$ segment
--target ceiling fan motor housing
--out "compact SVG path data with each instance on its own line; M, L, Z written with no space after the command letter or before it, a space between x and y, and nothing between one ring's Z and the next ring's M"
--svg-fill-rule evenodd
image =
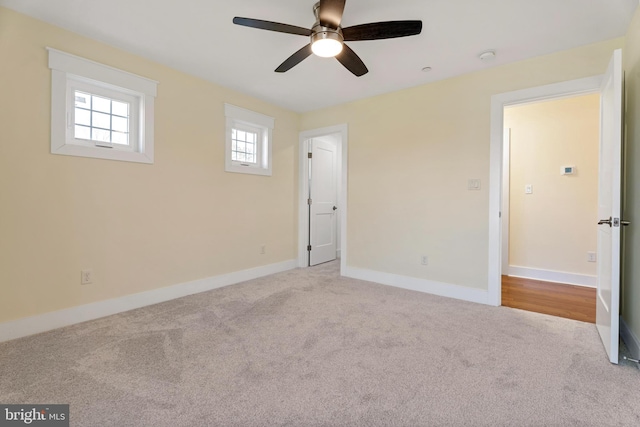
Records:
M318 40L327 39L335 40L341 43L344 43L344 39L341 28L335 29L321 26L320 24L316 24L312 29L312 33L310 37L312 44Z

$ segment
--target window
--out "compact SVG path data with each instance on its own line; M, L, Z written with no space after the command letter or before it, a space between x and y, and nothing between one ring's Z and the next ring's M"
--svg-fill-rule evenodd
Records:
M239 125L232 129L232 161L243 163L257 164L258 155L258 147L257 145L259 130Z
M94 141L99 146L116 147L126 149L133 149L130 139L131 106L135 102L107 97L79 90L73 90L74 102L74 138L78 140Z
M265 175L270 176L272 172L271 159L271 146L272 130L274 126L274 118L225 103L226 130L225 171L232 172Z
M52 71L51 153L58 154L147 163L153 163L153 116L157 82L69 54L49 48L49 67Z

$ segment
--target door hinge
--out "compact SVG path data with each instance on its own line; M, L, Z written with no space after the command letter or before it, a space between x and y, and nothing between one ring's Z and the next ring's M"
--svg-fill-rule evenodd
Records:
M310 197L307 202L309 204L307 205L312 205L312 200Z
M308 154L308 158L312 159L310 158L312 158L312 154L310 151Z
M312 246L310 245L308 245L307 248L308 251L311 251L312 250Z

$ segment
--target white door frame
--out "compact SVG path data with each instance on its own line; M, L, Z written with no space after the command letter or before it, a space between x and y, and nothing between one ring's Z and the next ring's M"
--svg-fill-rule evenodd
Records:
M341 137L337 147L340 154L341 163L340 194L338 209L340 228L340 271L343 272L346 266L347 248L347 183L348 173L347 169L348 159L348 124L338 125L300 132L299 137L299 189L298 252L298 267L305 269L308 265L308 251L307 253L309 223L307 199L309 192L308 178L309 174L307 150L306 142L310 139L330 135L340 134Z
M502 225L502 245L501 249L502 253L501 275L508 275L509 265L509 247L510 213L510 163L511 141L511 129L504 128L503 141L502 147L503 149L502 190L502 201L501 216L500 214Z
M505 106L528 103L599 92L602 79L602 75L585 78L493 95L491 101L490 160L489 195L488 285L488 304L496 306L501 306L502 242L502 224L501 215L503 199L503 183L504 110Z

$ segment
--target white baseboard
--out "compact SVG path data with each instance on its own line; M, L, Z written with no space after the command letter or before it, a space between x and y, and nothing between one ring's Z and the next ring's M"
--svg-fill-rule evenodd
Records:
M452 298L467 301L484 304L489 304L488 291L456 285L399 275L352 267L347 267L342 270L342 275L348 277L411 290Z
M210 290L297 268L297 260L289 260L283 262L201 279L148 291L74 307L6 322L0 324L0 342L6 341L71 325L170 300Z
M621 315L620 317L620 334L626 346L629 350L632 358L640 361L640 341L634 333L628 326Z
M509 265L507 275L537 280L569 284L596 288L596 276L587 275L564 272L531 268L518 266Z

